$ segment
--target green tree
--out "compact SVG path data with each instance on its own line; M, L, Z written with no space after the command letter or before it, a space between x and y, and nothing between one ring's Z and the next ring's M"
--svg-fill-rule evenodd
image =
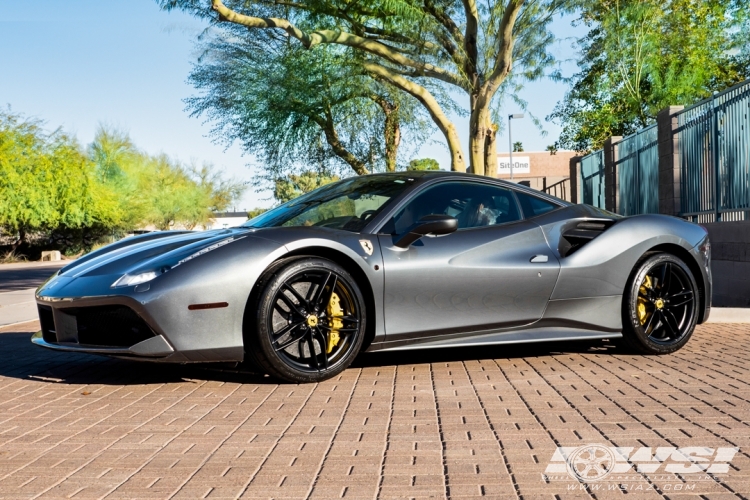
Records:
M407 170L419 171L436 170L440 170L439 164L436 159L428 158L421 159L414 159L410 161Z
M139 182L139 175L141 175L141 166L146 157L136 147L126 132L109 126L100 125L95 133L94 140L88 147L88 155L95 167L97 180L116 194L113 199L118 206L122 217L116 230L129 230L143 223L148 207L146 199L142 196L145 183Z
M524 150L522 142L518 141L513 143L513 152L523 152Z
M306 170L312 164L334 171L343 164L359 175L380 169L395 171L404 124L419 139L427 128L416 101L367 75L346 49L327 47L311 52L263 33L251 33L243 38L215 36L203 44L203 55L194 66L188 80L202 93L185 101L194 116L204 116L214 123L213 135L217 141L227 143L238 141L247 152L263 157L268 179L286 174L289 168Z
M554 60L547 49L554 38L548 27L553 15L570 7L575 0L512 0L480 3L474 0L379 0L358 3L345 0L317 0L301 2L226 0L170 0L156 0L165 9L179 8L225 25L226 37L245 37L248 29L266 31L273 37L298 41L306 50L327 44L351 49L368 76L396 87L419 101L445 137L451 156L451 169L465 172L466 164L457 129L446 113L454 105L440 96L448 89L462 93L469 98L469 162L473 172L495 176L497 168L495 140L498 120L492 113L498 109L501 86L510 90L524 79L532 80L542 77ZM268 51L272 44L260 48Z
M241 182L233 179L225 179L215 168L211 163L203 163L200 167L192 166L187 169L188 173L197 186L210 194L210 200L209 209L211 212L224 210L240 199L246 188L246 183Z
M269 210L266 208L261 208L257 207L259 208L255 208L248 211L248 219L251 219L256 217L264 213Z
M27 118L4 110L0 115L0 224L6 232L19 235L11 250L15 250L26 242L29 232L45 231L60 227L77 229L87 227L107 227L118 224L122 214L114 200L115 194L97 181L94 167L74 139L59 130L52 133L45 132L40 121Z
M579 64L581 71L572 78L570 90L548 118L561 124L563 128L559 142L560 147L583 151L600 148L605 140L614 135L627 135L653 122L659 110L670 105L689 105L750 76L748 42L750 4L742 0L583 0L579 24L589 29L588 34L580 39L581 53Z
M151 156L137 149L126 133L102 125L96 133L94 141L89 147L89 156L96 167L97 176L102 184L117 194L114 200L123 216L120 225L128 230L141 225L152 224L160 230L166 230L179 223L190 229L211 219L213 211L223 211L242 195L245 188L243 184L231 179L224 179L209 163L199 166L184 166L165 155Z

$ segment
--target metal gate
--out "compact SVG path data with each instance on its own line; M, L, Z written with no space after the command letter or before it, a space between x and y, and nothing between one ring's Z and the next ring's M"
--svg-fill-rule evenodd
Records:
M618 213L625 215L634 215L659 212L659 185L658 126L654 124L624 138L615 144L616 154L615 168L618 175L618 188L619 202Z
M580 172L581 178L580 187L580 200L584 203L605 209L605 181L604 154L603 150L599 150L582 158L580 162Z
M746 220L750 211L750 83L744 82L678 113L678 127L676 131L680 154L682 215L699 222L710 222L724 220Z

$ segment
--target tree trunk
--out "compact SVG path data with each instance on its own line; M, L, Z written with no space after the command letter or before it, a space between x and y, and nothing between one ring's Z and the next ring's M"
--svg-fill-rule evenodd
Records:
M17 241L12 244L11 248L11 252L13 253L24 244L27 243L27 233L24 228L20 227L18 231L19 235L19 237Z
M385 161L386 171L391 172L396 171L397 161L397 154L401 139L400 122L398 114L399 105L393 103L380 96L376 95L371 97L381 108L385 116L384 134L385 150Z
M485 159L486 141L488 133L487 123L489 122L488 117L489 113L488 109L480 107L477 99L472 95L472 105L470 119L470 136L469 140L470 158L470 168L472 173L479 175L485 175Z
M492 123L490 109L490 105L494 96L508 72L500 74L497 80L485 83L471 100L472 106L470 120L470 150L472 171L477 174L497 177L496 137L497 125Z
M490 123L485 140L485 147L484 151L485 159L485 175L492 178L497 178L498 174L498 163L496 141L496 137L498 126L495 124Z
M397 112L398 105L386 118L385 129L386 170L392 172L396 170L397 162L397 153L401 138L400 123Z

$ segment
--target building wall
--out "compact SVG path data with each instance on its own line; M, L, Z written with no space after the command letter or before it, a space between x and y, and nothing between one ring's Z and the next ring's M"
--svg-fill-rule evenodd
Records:
M558 151L553 156L547 151L543 152L523 152L513 153L514 163L518 157L528 157L530 161L530 173L514 174L514 181L517 178L530 178L553 177L565 178L569 176L569 160L577 154L572 151ZM508 153L500 153L498 156L498 162L507 162L509 158ZM500 173L499 178L504 179L509 179L509 174Z
M539 152L527 152L512 153L514 165L518 164L518 158L529 158L529 172L520 172L514 167L513 182L526 182L532 189L542 190L568 179L570 174L570 159L577 154L572 151L558 151L552 156L549 151ZM551 194L572 202L569 181L564 186L560 185ZM508 163L509 159L508 153L502 153L498 155L498 164ZM498 178L505 180L510 180L510 173L500 168Z

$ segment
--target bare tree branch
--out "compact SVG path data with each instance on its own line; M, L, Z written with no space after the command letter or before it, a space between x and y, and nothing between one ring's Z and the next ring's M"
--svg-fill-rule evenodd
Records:
M337 156L349 164L358 175L364 175L370 173L363 162L348 150L341 141L335 128L332 114L329 107L324 112L325 118L317 115L311 117L320 127L323 131L327 142Z
M461 78L451 72L428 63L423 63L409 58L387 46L379 42L338 30L318 30L308 33L301 30L285 19L275 18L263 18L250 16L238 13L226 7L221 0L212 0L212 8L219 14L220 19L251 28L260 29L281 29L300 41L307 49L323 43L337 44L359 48L369 53L383 58L392 63L412 67L425 76L431 77L462 88Z
M505 10L497 36L495 45L498 49L497 54L492 72L487 81L487 87L494 92L502 81L509 73L512 67L512 56L514 43L513 34L516 19L525 1L526 0L510 0Z
M466 22L464 42L463 46L467 56L465 62L464 71L469 75L474 75L476 72L478 57L477 39L478 33L478 20L479 16L475 0L463 0L464 10L465 10Z

